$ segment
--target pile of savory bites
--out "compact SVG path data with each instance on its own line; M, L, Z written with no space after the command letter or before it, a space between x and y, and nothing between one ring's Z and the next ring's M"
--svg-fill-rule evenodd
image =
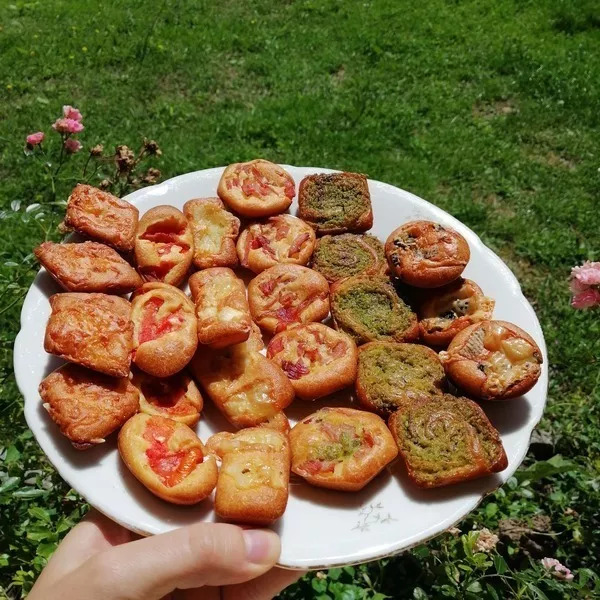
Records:
M218 197L187 200L182 212L172 206L157 206L138 218L138 210L127 202L87 185L76 185L68 201L64 226L92 240L79 243L44 243L35 250L36 258L66 291L50 297L52 312L46 328L45 350L70 361L42 381L39 392L49 415L78 450L101 443L117 429L119 454L134 476L155 495L175 504L194 504L210 496L216 487L215 512L225 521L267 524L281 517L287 504L290 471L315 486L346 491L360 490L400 454L411 481L429 489L501 471L508 463L500 438L476 400L501 400L525 394L540 377L542 356L534 340L516 325L492 319L494 304L473 281L460 277L469 260L469 245L459 233L437 223L416 221L400 225L384 243L366 232L374 224L367 179L356 173L313 174L299 182L298 217L285 213L295 195L295 182L283 168L262 159L227 166L217 188ZM295 398L308 402L353 387L361 409L350 407L323 407L291 428L284 412ZM203 443L194 432L205 394L238 432L220 432ZM247 289L239 275L244 268L253 275ZM179 288L194 270L188 281L191 297ZM332 326L322 323L332 313Z

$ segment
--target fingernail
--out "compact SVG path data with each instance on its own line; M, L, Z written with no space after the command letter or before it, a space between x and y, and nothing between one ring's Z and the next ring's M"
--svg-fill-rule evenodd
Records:
M249 562L256 564L275 563L279 554L279 538L273 531L257 529L255 530L244 530L243 533L246 549L246 557Z

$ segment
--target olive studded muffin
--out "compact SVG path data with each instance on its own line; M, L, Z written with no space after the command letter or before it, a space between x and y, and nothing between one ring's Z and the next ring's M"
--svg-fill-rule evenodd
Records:
M373 215L369 190L366 177L362 174L343 172L342 173L318 174L307 176L300 183L298 202L299 207L298 216L312 226L319 235L349 232L362 233L371 228L373 224Z
M365 408L387 416L404 405L422 397L441 394L445 379L444 370L436 352L428 347L419 344L384 342L372 342L359 347L358 373L356 384L356 392L360 402Z
M408 476L418 487L429 488L439 487L485 476L506 469L508 462L498 431L494 428L479 405L466 398L449 395L438 395L409 404L391 415L389 425L407 469Z
M413 341L418 338L418 326L416 314L412 310L398 295L389 281L382 277L357 276L340 281L331 286L331 310L336 328L346 332L359 344L377 340L394 342Z
M367 234L363 235L347 233L339 235L326 235L318 240L312 259L312 268L320 273L331 283L353 276L361 274L378 274L385 273L388 267L384 252L383 244L374 236Z

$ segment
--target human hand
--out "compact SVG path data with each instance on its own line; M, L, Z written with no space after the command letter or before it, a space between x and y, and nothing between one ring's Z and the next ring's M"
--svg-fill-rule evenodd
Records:
M233 525L217 523L200 523L178 529L168 533L138 539L135 535L93 510L65 537L39 578L28 596L29 600L63 600L67 597L86 600L269 600L301 576L302 572L273 568L280 554L279 538L273 531L258 529L243 529Z

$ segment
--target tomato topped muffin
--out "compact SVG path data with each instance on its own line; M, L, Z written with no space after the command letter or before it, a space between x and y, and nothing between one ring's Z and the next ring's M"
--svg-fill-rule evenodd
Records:
M156 282L147 282L133 294L131 317L134 327L134 349L133 362L146 373L159 377L165 377L175 374L185 367L191 359L198 344L196 319L192 302L180 289L167 284Z
M294 327L275 335L271 340L267 349L267 357L280 366L290 380L297 396L305 400L313 400L337 391L352 384L356 378L357 362L357 350L354 341L344 333L338 332L320 323L311 323Z
M449 283L460 276L468 263L470 256L470 251L467 241L459 233L448 227L429 221L412 221L401 226L392 232L385 243L385 251L392 273L409 285L424 288L435 288Z
M248 285L248 300L251 314L255 322L263 329L271 333L275 333L283 330L291 324L319 321L327 317L329 310L329 286L324 277L315 271L299 265L282 264L270 268L256 276Z
M177 286L184 280L191 265L194 253L193 236L191 228L182 212L172 206L163 205L152 208L142 216L138 225L135 243L135 258L138 270L145 281L157 281Z
M34 250L34 254L40 263L61 286L68 291L79 292L96 292L118 294L127 294L143 284L139 274L114 250L107 245L95 242L71 243L64 243L44 242Z
M298 200L298 216L311 225L319 235L349 232L361 233L371 228L373 224L373 215L370 194L366 177L357 173L342 172L327 174L316 174L305 177L300 184Z
M444 395L427 398L405 405L390 417L389 425L407 469L409 478L419 487L434 488L473 479L504 470L508 462L498 431L492 426L482 409L474 402L466 398Z
M215 458L207 452L203 444L192 429L182 423L164 417L139 413L130 419L121 429L118 439L118 447L121 458L134 476L155 495L170 503L185 505L197 503L210 495L217 482L217 467Z
M374 236L367 234L363 235L349 234L329 235L324 236L318 240L312 259L312 268L321 273L331 283L356 275L380 275L387 272L388 267L384 252L383 244Z
M419 331L416 314L398 295L388 280L380 277L357 276L337 282L331 286L331 310L335 327L351 335L357 344L378 340L383 341L412 341L417 339Z
M306 265L311 257L315 244L315 234L313 229L302 220L288 214L284 214L269 218L266 222L259 222L251 224L242 232L237 243L237 251L241 265L257 273L280 263Z
M82 293L62 293L51 296L49 300L52 312L47 324L44 341L44 348L46 352L57 355L65 359L100 372L117 377L126 377L129 373L133 340L133 327L130 319L131 305L126 299L99 293L88 294Z
M456 335L445 352L441 352L440 356L447 374L454 384L473 397L486 400L497 400L513 398L525 394L533 387L541 375L542 353L534 339L519 327L505 321L491 321L487 320L471 325Z
M190 290L195 303L198 326L198 338L200 343L209 345L216 349L245 341L249 337L252 322L246 297L246 292L243 282L237 278L231 269L224 267L214 267L195 273L189 280Z
M105 438L126 422L138 409L138 392L127 377L117 378L95 372L69 362L46 377L39 386L39 392L45 408L54 422L58 425L62 434L67 437L76 449L84 450L104 442Z
M406 343L372 342L360 347L358 354L358 375L356 381L356 391L361 404L366 408L386 416L400 407L420 397L439 394L445 381L444 369L436 352L426 346Z
M194 244L193 264L199 269L214 267L236 267L238 262L235 244L239 232L240 220L225 209L222 201L218 198L195 198L187 201L183 208L183 212L189 223L193 234Z
M192 427L198 422L203 405L203 399L196 385L187 373L181 372L169 377L160 378L149 375L139 370L134 370L132 380L132 384L139 390L139 408L141 412L151 415L162 416L185 424Z
M251 337L248 341L219 350L214 350L204 346L200 346L191 364L192 373L201 384L203 389L226 418L237 428L252 427L269 423L276 429L283 430L287 427L287 422L278 416L294 399L294 390L289 380L279 366L255 349L255 343Z
M62 228L68 230L74 230L81 234L114 247L119 251L127 253L133 251L139 213L138 209L130 203L111 194L86 184L78 184L72 191L68 199L66 212Z
M292 453L292 471L316 486L345 491L359 491L389 464L397 456L398 450L390 432L381 418L374 414L350 408L331 408L327 407L316 412L296 424L289 433Z
M215 512L221 518L230 522L266 525L280 518L283 514L287 504L290 467L290 449L287 435L265 427L253 427L233 434L225 432L214 435L206 442L210 452L216 453L222 460L217 483L215 501Z
M421 339L428 345L439 347L446 347L457 333L472 324L484 320L488 320L492 317L495 301L485 296L479 286L474 282L468 279L459 278L453 282L442 287L430 291L418 308L419 324Z
M270 216L283 212L288 209L295 195L295 185L291 175L278 165L263 159L256 159L249 162L229 165L224 171L218 185L217 192L219 196L229 208L243 216L253 218Z

